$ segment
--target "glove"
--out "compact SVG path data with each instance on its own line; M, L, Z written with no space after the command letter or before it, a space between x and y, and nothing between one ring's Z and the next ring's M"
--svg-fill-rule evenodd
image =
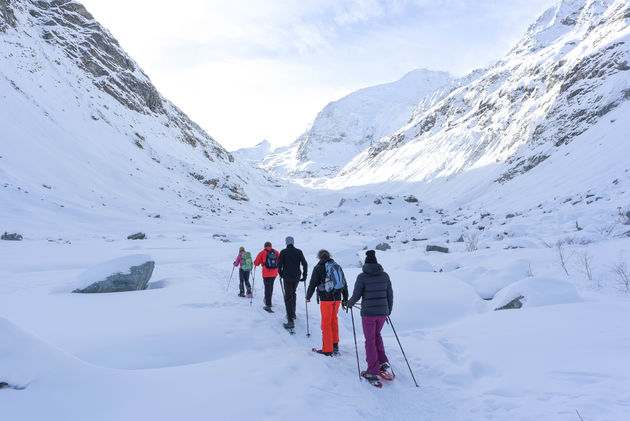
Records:
M347 313L348 309L348 301L346 300L342 300L341 305L342 309Z

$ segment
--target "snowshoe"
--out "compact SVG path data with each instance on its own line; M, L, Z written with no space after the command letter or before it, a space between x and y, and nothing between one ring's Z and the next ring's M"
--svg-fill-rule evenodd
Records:
M378 381L378 376L363 371L360 373L361 377L365 378L371 385L378 388L382 388L382 383L379 379Z
M292 335L294 335L295 334L294 327L293 323L283 323L283 327Z
M379 376L384 380L389 381L393 381L395 377L395 376L391 370L391 365L390 367L389 363L385 362L380 365L380 371Z
M332 357L333 356L333 352L324 352L324 351L320 349L312 348L312 351L319 354Z

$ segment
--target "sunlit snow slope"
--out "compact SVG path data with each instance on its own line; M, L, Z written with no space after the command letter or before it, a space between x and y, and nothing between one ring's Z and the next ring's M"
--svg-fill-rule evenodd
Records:
M296 140L291 146L278 149L265 158L262 166L277 173L299 178L324 177L333 176L356 155L399 128L407 122L414 107L423 99L433 93L449 86L453 79L447 72L438 72L418 69L410 72L398 81L362 89L328 104L318 115L311 128Z
M630 113L630 3L623 0L564 0L545 12L511 51L487 70L468 76L469 80L436 103L421 104L408 124L359 155L328 183L328 187L368 186L378 183L387 183L387 189L411 189L409 182L414 184L415 192L447 204L455 199L471 200L488 191L514 190L549 183L554 184L551 195L570 190L582 191L607 185L624 175L629 166L624 156L630 156L630 123L627 117ZM531 200L538 200L534 190Z

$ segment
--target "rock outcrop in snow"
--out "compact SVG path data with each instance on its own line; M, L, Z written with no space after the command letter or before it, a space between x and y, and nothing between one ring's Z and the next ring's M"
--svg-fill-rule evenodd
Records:
M132 255L121 258L105 262L90 269L79 276L79 283L88 285L76 289L72 292L79 293L104 293L143 290L145 290L153 272L156 263L148 255Z

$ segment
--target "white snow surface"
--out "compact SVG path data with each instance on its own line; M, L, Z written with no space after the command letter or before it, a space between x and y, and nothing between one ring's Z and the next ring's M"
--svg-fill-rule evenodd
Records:
M595 121L581 122L585 131L557 147L545 140L532 146L550 154L546 160L500 184L491 181L513 165L492 161L504 152L493 143L480 142L477 156L460 136L477 136L474 128L435 126L442 135L406 138L365 167L356 166L358 187L341 177L312 179L317 188L298 186L257 170L251 158L231 156L164 99L155 112L131 91L132 110L93 84L104 81L84 69L44 32L70 40L79 35L107 34L76 2L0 2L0 137L0 232L22 233L23 241L0 241L0 385L0 412L4 420L129 420L286 419L317 420L342 417L348 420L626 420L630 411L630 328L630 286L623 281L630 265L630 180L627 103L622 101ZM327 248L343 267L351 292L367 249L380 247L376 257L390 276L395 294L391 322L382 329L385 348L397 378L379 391L358 379L356 353L362 370L366 366L359 310L339 314L341 356L328 359L310 351L321 347L320 316L315 299L306 307L303 284L298 287L296 335L290 336L281 325L285 320L280 286L274 285L273 315L263 311L260 271L255 272L253 303L238 296L238 275L231 266L241 245L256 254L268 240L280 251L287 235L293 236L313 269L318 249ZM503 80L485 74L522 62L525 69L571 57L556 52L565 47L576 55L613 46L612 76L574 96L589 110L600 110L598 97L617 100L628 78L622 69L627 52L614 42L626 40L630 10L624 1L564 1L541 17L505 63L470 76L451 93L435 93L416 106L407 132L439 101L476 104L500 92ZM147 290L106 294L71 294L71 287L89 271L119 267L151 257L156 265ZM546 125L541 133L555 137L559 115L537 116L547 103L543 94L516 113ZM45 30L40 16L65 12L67 23ZM521 294L525 297L522 309L493 311ZM460 152L480 157L484 163L463 168ZM523 95L541 82L533 75L521 78ZM420 388L416 388L392 328L396 331ZM449 248L448 253L426 252L428 244ZM127 235L143 230L146 240L126 240ZM134 63L135 81L150 83ZM512 115L494 110L496 124ZM12 27L6 6L15 11L17 27ZM433 148L453 148L444 155L431 155ZM355 321L358 348L355 352L352 315ZM466 86L474 83L487 97ZM111 55L120 48L108 43Z

